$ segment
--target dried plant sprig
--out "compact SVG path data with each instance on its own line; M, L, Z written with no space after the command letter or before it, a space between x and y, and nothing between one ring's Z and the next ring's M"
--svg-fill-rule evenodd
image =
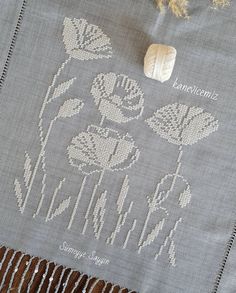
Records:
M187 7L188 5L188 1L186 0L169 0L169 7L177 18L188 18L188 11Z
M174 15L178 18L189 18L188 11L188 5L189 1L187 0L155 0L157 7L160 11L164 11L165 7L168 6L171 10ZM222 8L230 5L230 0L212 0L213 6L217 8L221 7Z
M165 6L168 6L176 17L179 18L188 18L188 10L187 8L188 4L188 0L156 0L157 7L162 11L165 9Z
M162 11L163 11L165 7L166 3L166 0L155 0L158 10L159 8L161 12Z
M213 0L213 5L216 7L225 7L230 5L230 0Z

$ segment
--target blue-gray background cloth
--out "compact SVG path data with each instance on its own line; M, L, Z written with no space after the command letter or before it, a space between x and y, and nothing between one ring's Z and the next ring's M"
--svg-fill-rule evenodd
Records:
M0 120L0 241L3 245L62 264L142 293L193 293L212 292L214 285L235 220L236 199L235 195L236 183L235 177L236 159L236 111L235 88L236 64L236 4L232 0L231 7L218 10L213 9L206 0L191 1L189 8L190 20L179 20L169 12L159 13L151 0L98 0L30 0L27 4L1 93ZM140 152L139 157L130 168L117 171L105 171L103 179L97 190L92 208L106 189L106 195L104 223L98 240L93 230L100 227L91 209L86 234L82 234L87 208L100 173L96 172L88 176L71 229L67 228L84 175L76 166L71 166L68 159L68 146L73 138L86 130L89 125L99 125L102 116L91 92L93 81L99 73L125 74L136 83L143 93L144 106L141 116L126 123L117 123L108 119L104 120L103 126L131 136ZM174 104L203 109L218 121L218 129L196 143L184 146L180 173L188 182L191 189L191 200L183 209L178 202L181 186L170 196L167 206L169 220L155 239L138 253L138 243L148 211L147 195L153 196L157 183L167 174L173 174L177 164L178 146L157 134L145 122L157 109ZM41 197L43 171L41 162L23 213L18 209L22 202L17 201L14 184L16 178L21 185L23 201L26 193L24 185L24 167L26 156L30 157L32 170L35 165L41 149L39 133L39 113L48 88L57 70L68 57L62 35L64 18L86 19L87 23L97 25L110 40L112 49L112 57L89 60L72 59L65 67L57 80L58 84L75 77L76 79L65 94L49 104L43 118L43 126L46 130L65 100L79 98L84 104L78 115L56 120L45 150L46 179L45 196L39 215L33 217ZM163 44L175 47L177 51L176 63L171 78L163 83L145 77L143 71L143 61L147 48L153 43ZM22 2L18 0L2 0L0 6L0 64L3 68ZM112 245L105 243L118 222L117 199L126 175L130 184L122 212L127 211L132 200L133 206ZM231 251L218 292L229 293L236 291L234 255L235 245ZM86 251L89 255L93 250L101 258L109 259L109 264L97 265L87 257L78 260L71 254L59 249L63 242L77 250ZM66 179L53 202L52 213L63 200L70 198L69 207L49 221L45 221L54 191L62 177ZM172 86L178 77L178 82L217 93L217 100L179 90ZM148 223L145 238L162 218L165 209L159 209L153 213ZM126 248L122 249L125 239L135 219L136 224ZM173 233L173 237L168 236L176 221L181 217L182 221ZM163 250L159 258L154 259L162 244Z

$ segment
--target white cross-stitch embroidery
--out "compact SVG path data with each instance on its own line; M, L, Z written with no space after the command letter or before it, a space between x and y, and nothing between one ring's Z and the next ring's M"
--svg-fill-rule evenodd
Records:
M105 74L101 73L94 79L91 91L91 93L93 96L96 104L102 116L108 119L118 123L124 123L132 120L137 119L142 115L144 99L143 98L143 93L135 80L130 79L128 76L121 74L117 75L112 72Z
M126 248L132 232L133 232L136 226L137 222L136 218L135 220L134 218L132 225L127 234L123 245L123 249L124 249Z
M89 176L98 176L97 180L92 189L85 214L83 227L81 232L85 235L89 222L97 240L102 239L102 232L106 223L107 203L109 196L109 192L101 187L105 172L123 171L132 167L139 159L140 151L133 137L129 134L103 126L107 122L120 124L127 123L142 116L144 105L143 93L137 82L126 75L110 72L99 74L94 78L90 92L101 116L100 125L89 125L86 130L80 132L74 136L66 149L69 164L78 170L84 176L74 203L67 228L71 229ZM188 206L191 200L191 186L181 172L183 148L196 143L218 129L218 122L213 115L198 107L191 107L176 103L165 106L158 110L146 121L149 127L157 134L169 142L178 146L179 153L176 162L176 169L162 177L156 184L153 192L146 195L147 207L147 212L137 245L137 254L154 243L162 233L164 241L155 252L154 259L157 260L165 250L171 265L176 266L176 242L175 233L179 225L183 220L182 215L176 213L174 217L170 215L170 206L174 201L177 205L177 210L181 211ZM59 68L46 92L38 118L40 150L35 163L31 159L29 153L25 152L22 181L15 177L14 184L15 195L20 212L23 214L35 180L41 174L42 181L40 197L34 217L38 215L48 192L46 188L48 184L46 168L46 148L55 124L58 120L68 119L79 114L85 104L79 98L67 98L56 110L56 114L46 122L48 105L51 105L65 94L75 82L75 77L61 82L57 81L65 67L71 59L86 60L109 58L113 55L110 40L101 29L83 19L74 19L64 18L63 40L68 57ZM106 236L106 244L114 245L122 228L126 234L122 240L123 249L127 248L137 226L137 219L132 218L133 207L136 202L127 200L130 186L129 176L125 175L116 203L117 218L113 228ZM59 193L62 193L66 179L58 178L59 182L53 192L48 205L45 220L47 222L60 215L72 205L73 197L69 196L59 202L55 208ZM43 278L39 286L39 290L43 287ZM49 282L53 281L53 271ZM66 291L67 279L63 291ZM89 286L89 278L86 285ZM126 219L131 217L130 222Z
M55 217L59 215L67 208L68 208L70 203L71 197L69 197L61 202L58 207L57 207L53 213L52 212L53 207L54 203L55 200L58 193L61 189L64 182L65 182L65 178L63 178L59 183L53 194L53 196L49 206L48 212L46 217L46 221L52 220Z
M111 72L106 74L102 73L97 75L93 82L91 90L95 103L99 110L102 116L100 126L90 125L86 132L82 132L77 136L73 138L67 150L70 164L78 169L85 175L69 222L68 229L71 228L79 203L87 176L96 172L100 173L98 181L94 186L87 210L85 216L85 221L82 232L85 235L93 202L104 175L104 171L116 171L128 169L138 160L140 151L138 150L132 137L128 134L121 134L113 129L101 127L106 119L119 123L126 123L134 119L138 119L142 114L144 101L142 92L136 81L123 74L117 75ZM93 218L95 237L98 237L95 231L98 230L96 216L98 215L97 211L94 206ZM122 217L122 225L124 225L128 214L125 213ZM121 223L118 223L117 230L113 236L117 234ZM127 213L130 213L133 203L132 203ZM105 206L103 208L105 212Z
M120 135L118 132L111 129L98 127L99 126L89 125L87 132L81 132L78 136L73 138L71 143L68 147L68 155L70 164L80 170L84 175L89 175L95 172L101 172L99 181L94 187L88 209L85 216L85 225L82 233L84 234L87 226L88 218L92 203L98 187L101 183L105 171L114 171L127 169L138 160L139 155L139 151L130 135ZM80 190L68 227L69 228L71 227L83 189L87 177L84 177Z
M157 111L153 116L146 121L148 125L152 128L154 132L158 134L162 137L166 139L171 143L184 146L185 145L191 145L195 143L199 140L207 136L218 129L218 122L210 113L206 112L200 107L189 107L186 105L176 103L165 106Z
M168 252L169 256L169 259L172 266L174 266L176 265L175 252L175 244L173 239L174 233L176 230L178 226L178 224L182 222L182 218L179 218L175 223L173 228L170 231L168 235L165 239L158 252L155 256L155 260L162 254L163 250L168 244L169 240L170 242L170 244Z
M168 140L168 142L179 145L179 154L177 160L176 172L165 175L157 185L154 193L147 196L148 207L148 211L138 244L139 248L139 254L144 247L151 244L155 239L169 217L168 204L167 206L168 198L174 193L176 185L183 184L183 191L178 196L178 203L181 209L186 207L190 203L191 197L190 185L184 177L180 173L181 161L183 153L183 146L190 145L207 136L218 129L218 121L209 113L198 107L190 107L181 104L175 103L166 106L156 111L152 117L146 120L147 124L152 128L155 133ZM156 260L161 254L164 249L170 242L168 252L171 265L175 266L175 245L173 235L182 219L181 217L175 224L174 227L166 238L164 243L155 257ZM163 219L157 223L155 227L145 236L148 229L148 223L153 213L158 212L156 211L163 212Z
M93 215L93 225L95 237L97 239L99 239L101 231L103 227L104 223L104 217L106 209L105 209L107 198L107 191L105 190L100 196L97 200L97 201L94 208Z
M133 204L133 201L130 202L129 206L127 211L123 211L123 206L129 190L129 180L128 175L126 175L123 182L117 201L117 208L118 218L115 229L107 239L106 243L109 244L113 245L114 242L117 234L119 233L122 227L125 224L127 216L131 212Z
M109 37L105 35L101 29L97 26L93 24L89 24L85 19L75 19L65 18L64 23L63 40L66 48L66 52L73 58L81 60L88 60L106 58L110 58L112 55L112 49Z
M45 150L54 124L58 119L62 119L69 118L79 113L83 106L83 102L78 99L67 99L59 109L58 114L51 120L47 129L44 129L44 115L48 105L66 93L73 84L76 79L75 77L56 85L57 81L65 67L72 58L80 60L88 60L104 58L110 58L112 54L112 49L110 39L96 25L90 24L85 19L73 19L65 18L64 21L63 40L68 57L62 64L53 78L51 85L49 86L39 113L39 121L38 125L39 129L39 136L41 148L34 167L32 167L32 162L28 153L26 153L25 158L23 180L25 193L25 197L23 194L23 187L19 179L16 178L14 182L15 190L15 194L20 212L23 213L25 209L35 179L41 166L43 173L41 193L41 197L36 211L34 217L39 214L41 208L45 197L45 191L47 179ZM47 221L62 213L69 205L70 201L70 197L62 201L59 206L51 216L51 214L55 197L60 189L57 187L54 192L46 219ZM61 180L64 181L65 177Z
M118 132L108 128L103 128L92 125L88 127L87 132L81 132L78 136L73 138L71 143L68 148L68 153L69 161L72 166L77 167L80 171L86 175L89 175L95 172L101 172L100 178L95 186L91 199L93 201L97 189L100 185L105 171L111 171L124 170L131 167L139 158L139 151L135 144L135 142L129 134L123 135L119 134ZM92 202L90 202L88 209L90 211ZM87 222L88 212L87 212L85 217ZM69 229L71 226L72 222L70 221ZM85 232L86 228L84 228L83 233ZM81 197L81 190L79 194ZM75 213L74 211L73 216L74 218Z
M128 168L137 161L139 155L139 151L135 145L133 138L129 134L123 135L119 134L117 131L107 128L102 128L94 125L90 125L87 130L87 132L82 132L77 136L72 139L71 143L68 148L68 153L69 161L72 166L76 167L84 174L89 175L95 172L100 172L103 170L114 171L119 170L123 170Z

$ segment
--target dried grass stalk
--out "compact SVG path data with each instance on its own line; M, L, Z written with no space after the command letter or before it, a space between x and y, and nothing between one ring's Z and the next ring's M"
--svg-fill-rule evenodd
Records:
M188 1L186 0L169 0L169 7L172 11L176 17L181 18L188 18L188 11L187 7L188 5Z
M176 17L181 18L188 18L188 12L187 8L188 4L188 0L156 0L157 7L162 11L164 10L165 6L168 6Z
M225 7L230 5L230 1L228 0L213 0L213 5L216 7Z
M164 10L166 6L168 6L176 17L179 18L189 18L188 13L188 5L189 1L187 0L155 0L157 6L160 11L162 11ZM230 0L212 0L213 5L216 7L225 7L230 5Z

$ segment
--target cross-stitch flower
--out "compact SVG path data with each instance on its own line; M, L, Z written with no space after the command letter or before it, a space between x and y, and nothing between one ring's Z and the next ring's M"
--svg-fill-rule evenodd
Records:
M158 236L159 232L164 229L165 221L169 218L168 199L172 206L174 197L178 196L178 203L181 210L187 206L191 200L191 190L190 185L186 179L180 173L180 169L182 165L183 147L185 145L192 145L202 138L206 137L218 129L218 121L209 113L198 107L189 107L182 104L174 103L163 107L155 112L153 116L146 120L147 124L151 127L153 131L169 142L174 144L179 145L179 153L176 167L174 171L165 175L157 184L154 192L147 196L148 212L142 230L138 245L139 249L139 254L143 248L153 243ZM156 261L163 251L163 249L169 245L168 252L170 262L172 266L176 266L175 249L175 245L173 237L179 223L183 221L181 216L176 222L158 251L155 256ZM163 220L153 226L151 232L147 233L152 215L161 209L165 214ZM177 180L184 184L184 188L180 193L180 188L175 188L178 184ZM168 185L165 184L169 181Z
M206 112L201 108L197 107L189 107L185 105L181 104L175 103L163 107L154 113L152 117L146 120L147 124L152 128L154 132L158 134L162 137L166 139L171 143L178 145L191 145L195 143L199 140L207 136L218 129L218 122L210 113Z
M128 134L124 135L120 135L118 132L108 128L103 128L96 126L92 125L88 127L87 132L82 132L77 136L73 138L71 144L67 147L69 159L70 164L78 168L84 174L88 175L94 172L99 172L103 170L123 170L130 167L137 160L139 155L139 151L135 144L133 138Z
M120 123L124 123L138 118L142 115L144 99L143 98L143 93L135 80L130 79L128 76L122 74L118 75L111 72L106 74L101 73L94 79L93 84L91 89L91 93L94 97L95 103L103 116L112 121Z
M88 60L104 58L110 58L112 55L112 49L109 37L105 35L101 29L97 26L89 23L84 19L71 19L66 17L64 20L64 24L63 39L65 45L66 51L70 56L76 59L83 60Z

